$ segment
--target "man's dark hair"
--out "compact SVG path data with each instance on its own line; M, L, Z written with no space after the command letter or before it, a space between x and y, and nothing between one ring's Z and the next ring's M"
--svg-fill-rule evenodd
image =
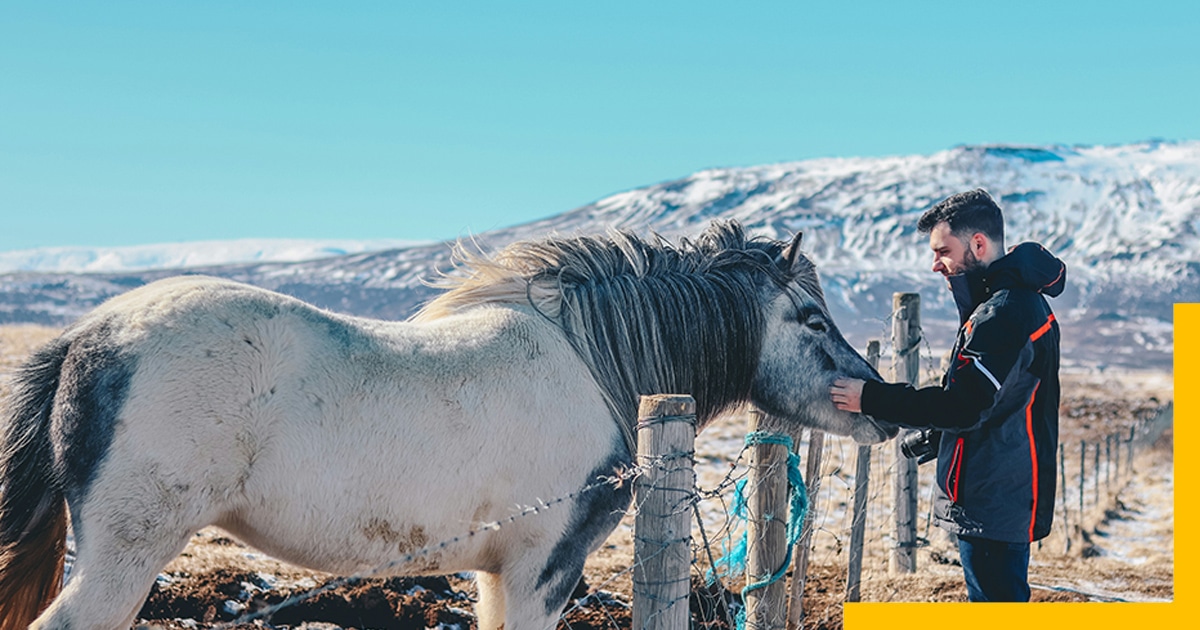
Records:
M986 191L980 188L951 196L938 203L922 215L917 226L920 233L929 234L938 223L946 222L952 234L964 242L976 233L982 233L1002 248L1004 243L1004 226L1002 213L1000 208Z

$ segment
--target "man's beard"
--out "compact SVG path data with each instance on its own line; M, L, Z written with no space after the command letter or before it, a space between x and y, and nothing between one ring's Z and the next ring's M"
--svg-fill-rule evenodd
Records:
M959 273L966 273L978 270L982 270L985 266L974 256L969 247L964 252L962 265Z

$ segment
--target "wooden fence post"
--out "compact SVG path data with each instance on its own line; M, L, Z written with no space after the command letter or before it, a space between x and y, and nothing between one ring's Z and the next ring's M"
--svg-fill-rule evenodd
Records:
M859 602L861 597L861 578L863 558L871 457L871 447L867 445L858 446L853 503L852 522L849 551L849 561L847 581L846 602ZM877 371L881 353L879 340L869 340L867 350L867 360Z
M695 403L691 396L655 395L642 397L638 415L638 464L647 468L634 481L636 513L635 524L635 552L633 572L633 628L637 630L686 630L690 622L688 600L690 590L692 494L696 485L692 457L696 430Z
M1130 435L1128 443L1127 472L1131 475L1134 471L1133 463L1134 459L1134 441L1136 429L1136 426L1130 426Z
M1071 547L1071 538L1069 522L1070 521L1067 497L1067 491L1065 465L1065 444L1059 443L1059 461L1060 483L1062 490L1063 520L1063 527L1066 532L1064 553L1070 552Z
M809 432L809 440L804 478L808 500L808 510L802 525L801 536L794 549L795 560L789 592L787 626L787 630L800 630L803 626L803 597L812 538L814 534L818 505L817 499L820 491L822 456L825 433L812 428Z
M896 544L891 557L891 567L894 572L912 573L916 572L917 463L903 454L900 447L901 439L897 439L895 446L897 469L894 485L895 537ZM893 298L893 324L892 333L893 355L893 381L909 383L915 386L919 384L919 346L921 339L920 316L920 296L916 293L894 293Z
M787 470L788 450L785 444L759 444L749 447L746 501L747 517L747 583L753 583L768 579L782 567L787 555L786 529L788 517L788 489ZM786 628L787 608L785 604L787 582L780 580L766 586L748 591L745 596L746 628L757 630L782 630ZM750 414L748 431L759 431L765 423L765 413L754 409ZM687 629L686 622L678 628Z
M1111 435L1105 435L1105 461L1104 465L1105 473L1105 488L1107 493L1111 494L1112 490L1112 462Z
M1121 472L1120 462L1121 460L1121 440L1120 435L1115 433L1113 436L1113 441L1114 445L1113 450L1114 462L1113 460L1114 479L1120 488Z
M1085 487L1085 467L1087 448L1085 440L1081 439L1080 444L1079 492L1079 519L1078 523L1081 534L1084 526Z
M1100 446L1097 442L1094 454L1094 482L1093 486L1094 492L1094 509L1098 509L1101 505L1100 500L1100 493L1099 489L1100 485Z

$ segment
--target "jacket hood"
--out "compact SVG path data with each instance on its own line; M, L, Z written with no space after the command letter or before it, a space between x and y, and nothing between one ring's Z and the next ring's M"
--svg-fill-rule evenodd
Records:
M960 315L960 322L965 322L975 308L996 291L1015 288L1026 288L1050 297L1056 297L1064 291L1066 280L1066 265L1038 243L1028 242L1017 245L1007 254L984 268L977 268L948 278L951 291Z
M1038 243L1027 242L1014 247L1007 255L997 260L987 267L985 274L987 282L992 291L1010 288L1028 288L1050 297L1056 297L1064 291L1066 280L1066 265Z

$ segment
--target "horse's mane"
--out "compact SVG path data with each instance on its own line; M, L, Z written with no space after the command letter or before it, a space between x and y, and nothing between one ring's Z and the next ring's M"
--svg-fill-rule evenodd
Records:
M455 251L456 270L435 285L448 290L419 310L412 321L429 321L484 304L528 305L562 329L604 391L611 409L626 431L635 419L637 395L660 393L691 394L695 399L701 424L734 403L746 400L760 352L763 327L764 288L771 285L782 291L794 281L825 308L823 294L812 262L799 253L790 271L782 261L784 243L764 238L748 238L737 221L716 222L695 240L684 239L676 246L655 235L648 239L623 231L611 231L606 235L547 239L514 243L492 257L471 253L460 242Z

